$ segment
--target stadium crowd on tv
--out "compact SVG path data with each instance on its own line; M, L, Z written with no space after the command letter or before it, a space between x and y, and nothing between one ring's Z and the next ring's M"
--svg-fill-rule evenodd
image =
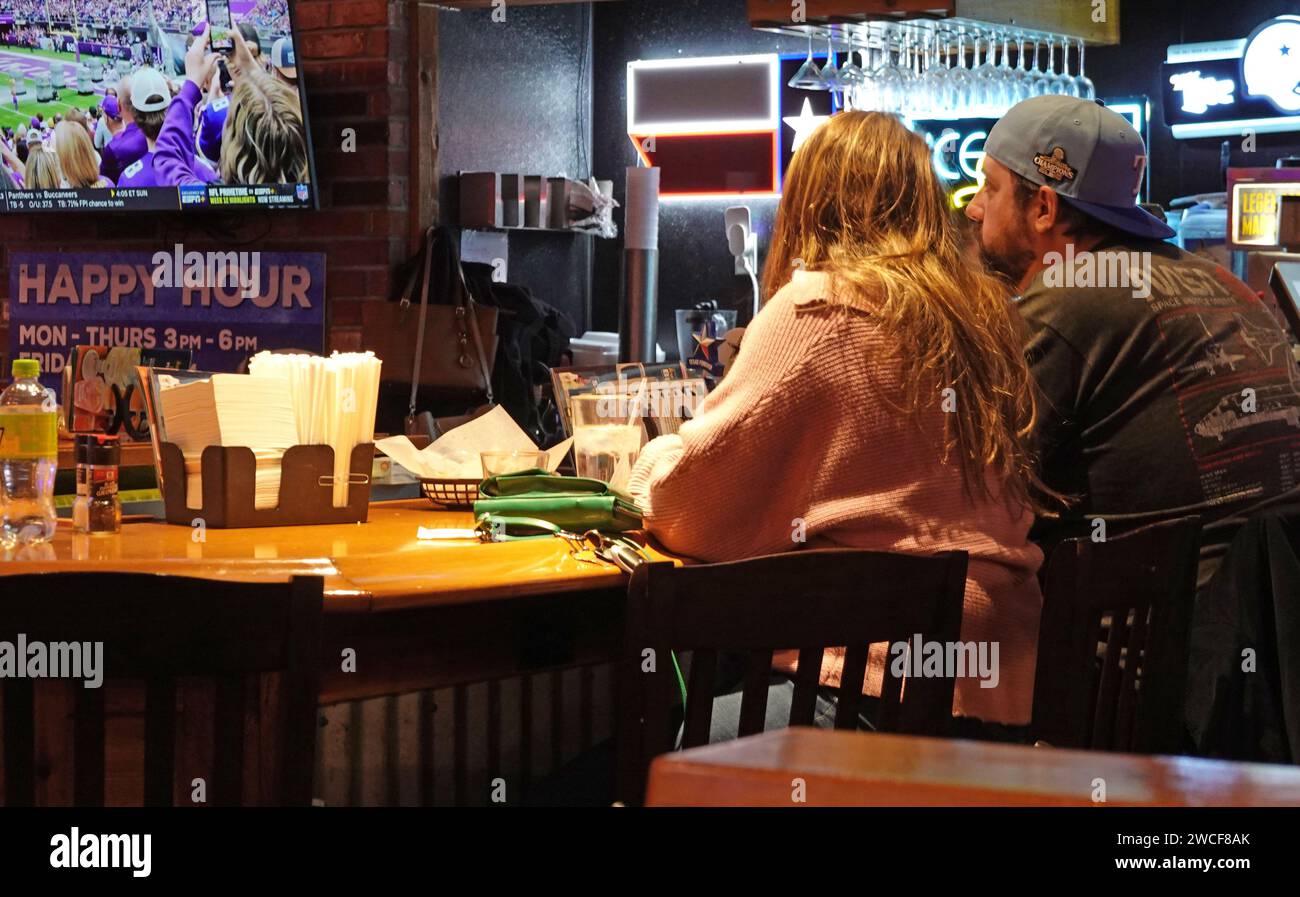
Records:
M26 23L79 23L118 28L150 26L150 8L155 22L160 25L187 28L192 24L192 0L73 0L0 0L0 16L9 15ZM281 32L289 32L287 0L259 0L251 9L241 14L235 9L241 21Z
M211 184L241 185L304 184L309 181L309 154L292 41L282 37L264 49L255 27L242 22L233 34L235 48L227 55L211 53L206 25L189 40L184 56L184 77L170 77L153 64L134 68L88 110L58 103L59 113L36 112L25 125L2 128L0 138L0 190L34 190L134 188ZM7 98L0 88L0 100L18 111L21 102L11 81Z

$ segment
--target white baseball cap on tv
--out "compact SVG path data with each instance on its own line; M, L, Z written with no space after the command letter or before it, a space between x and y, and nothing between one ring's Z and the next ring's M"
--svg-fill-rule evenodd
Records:
M166 109L172 100L169 84L161 72L151 67L143 67L131 75L131 106L139 112L154 112Z

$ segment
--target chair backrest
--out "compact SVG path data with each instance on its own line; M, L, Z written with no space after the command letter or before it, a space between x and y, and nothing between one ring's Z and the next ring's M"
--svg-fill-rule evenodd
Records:
M850 549L814 549L771 555L737 562L681 567L668 563L645 564L633 574L629 588L624 654L620 664L617 733L617 790L622 801L641 802L649 761L673 748L672 706L680 697L670 651L692 651L686 701L684 747L706 744L709 737L716 661L720 651L743 652L745 663L739 735L762 732L774 650L799 649L790 725L809 725L813 721L823 653L826 648L846 648L835 722L836 728L855 728L870 644L907 642L919 633L925 641L956 642L960 634L967 562L966 552L949 552L927 557ZM903 683L886 662L878 725L885 729L918 734L944 734L950 729L954 681L947 677L910 679L903 699Z
M1048 561L1039 638L1031 730L1034 737L1054 746L1147 753L1178 753L1183 745L1183 716L1188 650L1189 623L1196 582L1200 528L1199 517L1185 517L1144 527L1110 540L1070 539L1057 546Z
M0 577L0 641L46 644L101 643L103 681L131 680L144 686L144 805L172 806L175 791L178 679L198 676L211 680L212 777L205 787L208 805L239 805L244 794L245 719L260 718L258 756L271 758L254 787L257 803L310 806L319 675L319 637L324 581L319 577L295 577L284 583L238 583L146 574L51 573ZM32 678L0 679L0 732L4 746L4 805L32 806L36 799L36 752L37 696ZM77 806L102 806L105 801L105 687L87 688L72 680L72 800Z

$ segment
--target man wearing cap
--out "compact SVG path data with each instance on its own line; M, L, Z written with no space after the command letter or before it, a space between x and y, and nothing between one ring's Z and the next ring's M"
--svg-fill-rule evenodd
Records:
M1197 513L1206 523L1290 490L1300 478L1300 383L1287 338L1269 308L1247 286L1222 267L1164 241L1175 232L1136 204L1147 161L1144 142L1126 119L1094 101L1046 95L1018 103L992 129L985 145L984 184L965 212L976 223L985 260L1013 284L1027 329L1027 357L1041 392L1038 446L1044 483L1075 499L1059 520L1041 521L1037 533L1046 541L1098 532L1094 519L1104 517L1109 535L1143 523ZM1213 569L1213 559L1202 567L1203 580Z
M118 187L142 187L159 185L153 166L153 151L158 135L161 131L172 97L169 84L163 74L155 68L145 67L136 71L131 78L129 100L138 130L146 142L145 151L133 162L123 168L121 177L117 182Z
M114 135L101 152L100 174L118 184L123 171L142 157L148 150L147 140L137 124L131 108L131 75L121 78L116 97L106 96L101 105L109 119L115 117L122 123Z
M273 43L271 53L272 70L277 79L289 86L296 89L296 58L293 44L290 38L280 37Z

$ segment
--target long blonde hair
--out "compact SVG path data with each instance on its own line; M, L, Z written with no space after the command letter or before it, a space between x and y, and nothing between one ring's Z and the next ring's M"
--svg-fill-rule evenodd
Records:
M82 124L68 120L63 120L55 127L54 140L63 178L71 188L85 188L94 187L100 179L98 163L92 140Z
M770 298L791 279L796 268L831 274L836 299L869 311L899 348L905 392L899 410L914 413L952 401L954 413L944 414L944 461L956 456L967 493L991 497L988 475L1003 485L1001 498L1039 509L1035 493L1060 498L1041 484L1035 472L1030 440L1036 417L1033 382L1024 358L1020 323L1004 284L984 271L935 174L926 142L891 115L854 111L833 116L801 145L787 174L764 272L764 295Z
M309 179L307 147L304 123L297 92L257 68L237 83L232 95L229 112L224 126L220 167L221 179L227 184L306 183Z
M40 146L35 146L30 149L23 176L23 186L25 190L48 189L61 189L61 179L58 160L56 155Z

